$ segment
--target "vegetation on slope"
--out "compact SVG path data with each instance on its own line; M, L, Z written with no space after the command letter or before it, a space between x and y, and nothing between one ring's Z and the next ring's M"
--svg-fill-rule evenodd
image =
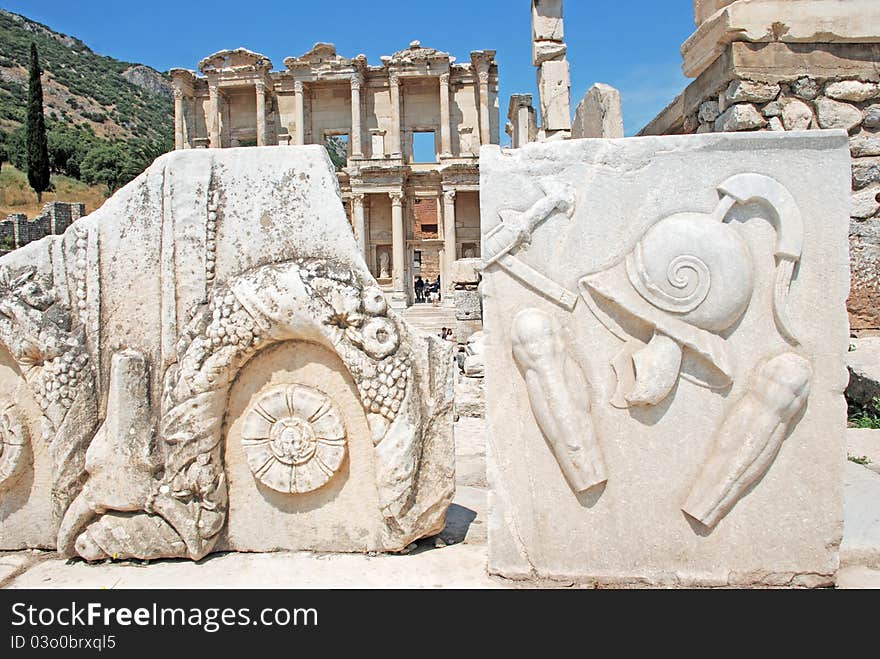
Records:
M21 16L0 9L0 151L5 151L8 161L19 171L27 171L26 120L28 104L28 70L31 43L36 44L43 72L42 79L50 168L55 195L46 193L45 200L56 199L63 181L81 181L83 192L99 185L109 193L134 178L159 155L173 148L173 98L168 78L151 69L96 54L78 39L61 34ZM10 177L0 176L0 212L27 212L25 208L40 210L33 191L16 187L6 190L5 185L15 185ZM65 184L66 193L75 188ZM84 199L65 199L71 201L88 201ZM30 199L21 198L29 191Z

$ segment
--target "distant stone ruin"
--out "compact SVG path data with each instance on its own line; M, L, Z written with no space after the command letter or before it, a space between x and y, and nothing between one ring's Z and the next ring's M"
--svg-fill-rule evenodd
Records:
M5 220L0 221L0 255L21 247L46 236L63 234L72 223L85 215L85 207L83 203L55 202L45 204L40 214L29 221L24 213L9 214Z

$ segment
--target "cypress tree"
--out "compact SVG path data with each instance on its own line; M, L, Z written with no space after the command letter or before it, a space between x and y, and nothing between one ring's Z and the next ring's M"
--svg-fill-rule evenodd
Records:
M50 176L47 136L43 111L43 96L41 80L41 75L36 44L31 42L31 51L28 96L27 130L26 134L27 146L27 171L29 184L36 193L38 202L42 202L42 193L49 188Z

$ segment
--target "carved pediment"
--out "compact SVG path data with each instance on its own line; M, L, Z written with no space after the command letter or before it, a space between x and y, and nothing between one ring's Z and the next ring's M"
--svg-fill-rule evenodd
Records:
M407 49L395 52L391 57L389 61L394 63L401 64L421 62L432 60L445 60L454 61L454 57L450 57L449 53L432 48L423 47L419 41L413 40Z
M350 67L354 60L339 55L334 44L330 43L319 42L315 44L311 50L299 57L289 57L284 60L285 66L289 69L299 68L326 69Z
M204 74L225 72L258 71L267 71L272 69L272 62L265 56L242 47L232 50L222 50L207 57L199 62L199 71Z

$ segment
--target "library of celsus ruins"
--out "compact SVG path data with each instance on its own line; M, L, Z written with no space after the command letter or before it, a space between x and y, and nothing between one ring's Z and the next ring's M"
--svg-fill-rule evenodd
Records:
M285 71L274 72L268 58L242 48L218 52L199 62L199 73L179 68L172 71L175 94L175 148L326 144L333 152L344 203L364 257L394 307L401 308L414 302L414 277L434 282L439 274L444 293L450 289L450 266L454 259L479 256L479 146L499 143L498 69L493 50L474 51L467 62L458 63L452 55L412 42L408 48L382 58L382 65L370 65L363 54L350 59L339 55L332 44L320 43L303 56L284 59Z

